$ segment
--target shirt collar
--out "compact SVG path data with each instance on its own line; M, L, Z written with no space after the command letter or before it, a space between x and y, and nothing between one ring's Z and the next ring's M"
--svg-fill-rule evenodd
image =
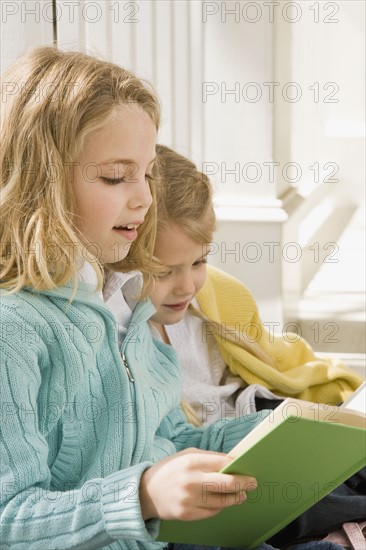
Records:
M142 287L142 277L141 273L137 271L133 271L125 273L119 272L115 272L111 270L105 270L105 282L102 290L97 293L105 303L109 302L117 292L121 291L131 309L133 309L139 300ZM96 289L98 281L96 272L90 262L84 261L78 272L78 278L80 282L83 282L88 284Z
M108 270L106 273L106 278L103 290L103 299L107 304L117 293L122 291L123 296L130 307L133 310L139 299L142 287L142 276L140 272L136 271L126 272L128 273L115 272Z

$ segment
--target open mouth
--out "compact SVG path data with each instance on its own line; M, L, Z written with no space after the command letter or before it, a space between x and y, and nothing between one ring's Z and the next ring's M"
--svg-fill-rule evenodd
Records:
M126 224L128 225L115 226L114 229L117 229L130 230L134 229L138 226L134 224Z
M120 235L132 241L133 240L137 237L137 229L138 225L134 224L125 224L127 225L122 225L113 227L113 230Z

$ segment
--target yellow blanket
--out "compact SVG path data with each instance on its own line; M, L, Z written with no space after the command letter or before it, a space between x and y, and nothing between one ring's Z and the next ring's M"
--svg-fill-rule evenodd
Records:
M266 329L260 319L255 301L248 289L237 279L209 265L205 285L196 296L202 313L208 320L218 323L219 327L210 329L208 324L207 331L213 333L223 358L233 374L238 375L248 384L261 384L280 396L293 396L300 399L322 403L336 404L346 399L362 382L361 378L339 361L332 358L321 359L316 356L308 343L303 338L275 336ZM259 359L236 343L228 341L225 336L231 327L248 336L251 341L255 341L266 354L275 358L276 366L272 366Z

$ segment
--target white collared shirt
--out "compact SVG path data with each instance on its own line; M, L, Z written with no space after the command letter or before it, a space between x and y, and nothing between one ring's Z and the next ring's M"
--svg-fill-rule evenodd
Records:
M238 418L243 415L256 412L255 397L262 397L273 399L279 398L267 389L257 384L247 385L241 377L231 373L223 358L213 335L206 333L203 320L188 310L180 322L170 325L164 325L170 343L176 351L182 371L183 397L191 405L197 416L204 424L211 424L224 418ZM155 328L151 326L154 337L161 340L161 336ZM196 309L199 309L198 302L194 299L192 303Z
M116 321L116 325L119 345L121 345L124 335L127 331L127 328L140 295L142 286L142 276L140 272L136 271L125 273L110 271L106 271L106 280L102 291L97 292L114 315ZM89 262L85 261L78 273L79 280L97 288L97 276L95 270Z

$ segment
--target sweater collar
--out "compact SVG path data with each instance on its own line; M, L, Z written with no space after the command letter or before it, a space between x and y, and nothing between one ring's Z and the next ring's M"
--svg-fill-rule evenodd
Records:
M64 285L55 289L38 291L30 287L23 289L34 294L46 295L55 298L59 298L88 305L97 309L109 317L115 322L115 317L104 301L102 292L96 292L96 286L97 280L95 272L91 265L83 270L78 282L76 293L74 290L74 282L70 281ZM103 291L108 293L108 282L113 285L110 289L111 292L121 291L123 295L127 294L126 299L130 305L134 305L133 318L133 322L138 323L147 321L156 310L149 299L139 302L136 299L136 290L141 280L141 274L135 271L126 273L114 272L107 278L107 283Z

